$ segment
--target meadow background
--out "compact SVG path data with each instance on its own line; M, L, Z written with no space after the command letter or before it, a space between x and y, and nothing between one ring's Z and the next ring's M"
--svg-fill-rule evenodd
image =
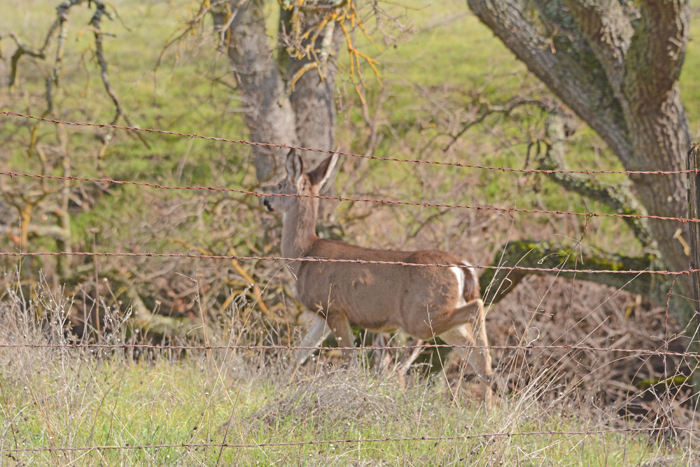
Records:
M244 350L172 351L6 347L0 349L0 465L681 465L698 463L692 436L668 426L699 427L684 389L659 388L664 372L682 375L683 361L614 353L494 350L495 364L506 381L499 406L488 413L468 391L455 390L455 370L435 351L419 361L403 389L393 370L376 371L369 351L356 367L344 368L333 351L323 352L292 381L285 376L289 352ZM345 152L518 168L530 168L532 143L543 137L545 113L531 106L487 116L455 140L463 126L479 119L487 109L518 97L554 102L550 94L468 10L463 1L411 1L383 6L394 19L376 21L368 9L361 12L378 47L357 36L362 51L379 60L380 80L366 68L365 109L348 76L346 53L339 55L336 144ZM35 257L3 260L0 344L58 344L71 342L241 345L298 344L304 319L294 298L292 277L279 264L196 259ZM281 219L263 212L256 197L227 193L163 190L101 183L46 181L3 176L0 181L1 251L59 251L62 245L49 235L32 235L25 244L17 233L23 208L38 199L31 220L39 226L60 225L58 195L68 189L69 244L74 251L231 254L264 256L278 254ZM112 86L129 118L140 127L244 140L248 133L229 59L219 51L208 20L182 42L163 49L169 38L198 11L196 1L113 1L114 21L103 18L104 50ZM249 146L146 133L147 146L131 133L116 131L103 152L105 129L59 126L4 115L0 119L0 171L64 175L67 165L72 176L130 180L176 186L195 185L257 190ZM326 234L372 248L449 250L477 264L490 264L507 240L532 239L634 256L643 250L622 220L340 202L325 223ZM665 310L634 294L576 280L530 276L487 314L491 345L572 344L634 349L664 346ZM541 175L346 158L336 181L337 196L534 209L610 213L610 209L564 190ZM38 49L55 17L55 2L6 0L0 6L0 110L39 115L46 111L45 78L52 73L54 48L45 60L21 57L16 84L9 86L14 33L24 44ZM70 11L59 85L53 87L53 119L110 123L115 109L103 86L95 59L94 35L87 25L95 9L80 4ZM579 123L565 161L571 169L621 170L619 163L593 131ZM699 137L700 53L691 41L680 83L693 138ZM613 429L645 429L606 434L503 436L498 433L603 431ZM455 437L451 439L360 442L369 438ZM25 450L34 448L120 446L127 449ZM355 440L350 442L272 446L264 443ZM267 5L272 29L279 6L272 0ZM620 182L623 176L606 174L599 179ZM669 336L680 331L671 318ZM217 442L246 446L217 448ZM144 447L176 444L209 446ZM684 350L671 340L669 349ZM691 22L693 36L700 23Z

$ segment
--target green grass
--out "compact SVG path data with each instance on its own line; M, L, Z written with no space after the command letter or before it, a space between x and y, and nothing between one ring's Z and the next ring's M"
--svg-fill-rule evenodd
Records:
M315 357L290 379L288 354L283 350L217 349L213 350L73 349L41 346L67 343L63 324L71 301L59 297L43 284L27 307L18 287L8 288L0 302L0 436L0 459L9 465L131 466L251 465L336 465L615 466L692 463L693 450L686 437L666 438L663 432L633 432L657 426L660 421L637 423L621 417L611 407L598 407L591 397L545 399L540 396L563 386L553 367L546 369L529 383L501 398L487 412L474 386L465 382L458 391L453 374L409 371L403 388L391 365L381 373L366 365L368 358L346 369L328 352ZM208 335L212 346L270 343L273 335L246 334L237 320L228 331L221 329ZM101 344L131 343L128 317L117 310L110 313L109 328L100 333ZM186 341L170 341L174 344L195 343Z
M532 431L593 431L610 429L576 417L551 415L526 398L503 400L500 407L486 414L476 400L459 397L452 401L440 375L429 381L417 381L403 392L392 378L376 377L363 370L335 370L328 374L286 385L279 365L260 370L247 358L237 355L209 360L203 356L193 356L183 361L168 361L167 357L150 364L117 357L83 361L69 355L43 355L42 362L22 351L22 358L14 361L15 371L2 374L2 411L6 424L0 452L26 465L214 465L221 453L220 465L332 465L336 464L395 465L401 463L453 465L607 465L635 465L658 456L665 448L648 436L619 433L601 435L551 434L517 436ZM193 447L27 452L12 452L8 449L104 446L140 446L166 444L207 444L212 443L242 444L246 447ZM361 440L388 438L419 438L415 440L369 442ZM289 446L254 446L266 443L293 443ZM447 440L421 440L420 437L455 437ZM335 440L351 440L338 443L303 443ZM507 432L517 434L509 437L488 435Z

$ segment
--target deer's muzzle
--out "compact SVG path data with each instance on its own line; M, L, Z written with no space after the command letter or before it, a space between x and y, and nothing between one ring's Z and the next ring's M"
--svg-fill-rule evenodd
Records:
M274 210L267 197L266 196L263 200L263 204L267 211L272 211Z

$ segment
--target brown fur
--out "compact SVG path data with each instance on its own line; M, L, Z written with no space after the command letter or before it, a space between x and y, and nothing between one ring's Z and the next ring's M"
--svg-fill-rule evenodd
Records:
M297 279L298 298L307 308L326 316L333 313L343 314L351 325L375 331L394 331L401 329L419 339L429 339L450 329L459 299L457 278L448 267L416 267L397 265L381 265L350 263L303 262L298 266ZM451 254L439 251L417 251L411 252L368 249L332 240L316 239L302 256L335 259L351 259L402 262L406 263L460 265L461 261ZM476 292L466 284L474 284L470 271L464 267L465 277L464 298L468 303Z

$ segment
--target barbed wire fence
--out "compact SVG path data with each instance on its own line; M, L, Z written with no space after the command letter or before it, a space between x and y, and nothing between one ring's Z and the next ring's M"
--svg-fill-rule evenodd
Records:
M516 212L565 216L653 219L690 225L691 231L691 261L688 269L677 271L648 269L640 270L588 269L568 268L543 268L497 265L471 265L475 269L529 272L649 275L661 275L673 277L692 276L695 289L695 297L682 297L694 303L700 303L700 286L697 279L700 275L700 247L697 240L700 208L696 183L700 170L700 162L689 157L687 169L670 171L557 170L498 167L429 160L389 158L271 143L264 143L111 124L64 121L7 111L0 111L5 117L27 119L61 125L162 134L244 145L303 150L390 162L425 164L483 170L524 173L597 175L608 174L657 176L687 174L689 182L689 214L687 218L617 213L582 212L488 206L428 203L383 199L324 196L310 196L321 199L405 206L435 207L509 213ZM140 343L0 343L0 351L20 348L78 350L96 350L135 349L156 351L213 350L283 351L306 350L397 350L454 349L460 347L477 350L535 350L556 349L570 352L616 352L627 356L664 357L664 382L668 393L669 380L665 360L669 356L697 361L698 354L689 350L682 352L668 350L668 315L671 296L675 295L672 284L668 294L663 348L643 349L578 345L491 345L487 346L426 343L403 345L364 345L360 348L343 347L278 345L175 345ZM665 425L662 420L649 427L608 428L603 430L521 431L479 433L454 436L381 437L364 439L350 438L280 442L229 443L225 442L194 443L24 447L2 447L0 451L7 453L34 452L67 452L163 449L176 448L190 450L209 447L234 449L368 443L405 442L426 442L535 436L591 436L617 433L638 434L652 434L669 430L675 433L698 433L700 429ZM181 253L129 252L51 251L0 251L0 257L71 256L96 257L134 257L256 261L352 263L409 267L453 267L453 264L420 264L397 261L377 261L307 257L293 258L278 256L213 255ZM240 189L206 186L171 186L137 181L0 171L0 176L69 181L81 181L111 185L126 185L167 190L186 190L235 193L250 196L284 196L299 197L300 195L272 194Z

